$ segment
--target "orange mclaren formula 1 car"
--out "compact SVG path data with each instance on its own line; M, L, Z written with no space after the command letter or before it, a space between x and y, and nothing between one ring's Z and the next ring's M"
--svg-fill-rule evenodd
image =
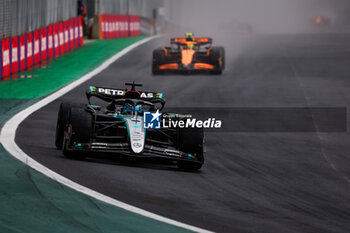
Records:
M171 38L171 47L167 47L159 48L153 51L153 55L152 70L153 74L162 74L168 71L177 71L189 73L200 71L206 71L212 74L221 74L225 67L225 51L223 47L216 47L212 46L212 38L195 38L192 33L187 33L185 38Z

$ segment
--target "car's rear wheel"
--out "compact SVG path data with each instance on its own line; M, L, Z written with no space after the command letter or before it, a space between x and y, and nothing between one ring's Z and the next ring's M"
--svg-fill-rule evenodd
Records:
M64 132L68 122L68 116L69 112L72 107L83 107L86 105L82 104L65 102L60 104L57 120L56 129L55 141L55 145L57 149L62 149L63 145Z
M179 129L179 150L189 154L189 156L188 161L178 161L177 165L180 169L184 170L188 170L192 171L199 170L202 166L204 162L204 132L202 128L183 128Z
M63 151L64 156L75 159L82 159L86 156L81 152L77 151L73 151L67 150L67 144L71 145L75 145L85 143L90 143L92 122L93 122L91 113L87 112L84 108L74 107L70 109L68 116L68 125L70 132L71 137L70 138L69 143L66 138L64 144Z
M157 74L161 74L162 72L163 71L159 69L159 66L164 62L165 58L165 54L163 50L161 49L157 49L153 51L152 68L152 73L156 75Z
M225 68L226 63L225 58L225 51L224 47L213 47L213 48L210 54L211 63L214 65L214 70L211 71L212 74L221 74L222 72Z

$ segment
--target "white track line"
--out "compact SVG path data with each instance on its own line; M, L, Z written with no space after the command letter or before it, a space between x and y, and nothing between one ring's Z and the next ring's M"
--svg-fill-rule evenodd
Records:
M95 191L72 181L53 171L34 160L19 148L15 141L16 132L19 125L31 114L70 91L79 85L90 79L108 67L114 62L135 48L149 41L158 37L159 36L153 36L140 41L122 50L107 60L101 65L92 71L66 86L27 108L18 113L5 123L0 134L0 141L6 150L13 156L34 169L50 178L75 190L107 203L134 213L185 229L197 232L211 232L204 229L199 228L164 217L139 208L135 207L112 198Z

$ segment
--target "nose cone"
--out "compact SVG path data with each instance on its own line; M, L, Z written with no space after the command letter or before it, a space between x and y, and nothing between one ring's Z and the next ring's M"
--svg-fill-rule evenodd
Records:
M182 50L182 64L184 65L188 65L192 63L194 54L195 54L195 51L191 49L184 49L186 50Z
M134 117L131 117L126 119L128 126L129 135L130 141L131 150L135 153L138 154L142 152L144 148L145 140L145 130L143 124L143 119L142 117L138 117L136 120Z

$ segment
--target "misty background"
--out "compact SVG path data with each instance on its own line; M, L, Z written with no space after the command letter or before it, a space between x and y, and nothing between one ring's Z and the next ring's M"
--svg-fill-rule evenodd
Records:
M266 33L311 33L334 32L348 32L350 27L350 0L215 0L165 0L164 4L165 8L165 15L169 21L179 26L180 30L191 31L197 33L217 34L230 31L235 32ZM319 16L323 17L325 23L316 24L315 20Z

